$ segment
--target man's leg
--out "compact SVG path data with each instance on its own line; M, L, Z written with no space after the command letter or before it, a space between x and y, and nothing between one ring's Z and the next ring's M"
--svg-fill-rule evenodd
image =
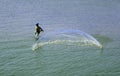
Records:
M38 32L35 32L35 36L38 36L39 35Z

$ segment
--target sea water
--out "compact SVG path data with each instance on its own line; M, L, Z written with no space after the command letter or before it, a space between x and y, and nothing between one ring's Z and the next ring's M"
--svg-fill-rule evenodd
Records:
M120 24L119 19L120 21L120 9L119 0L92 0L28 0L0 0L0 76L119 76L120 74L120 58L119 60L120 54L120 36L119 32ZM37 41L34 37L34 25L39 22L44 31L40 33L40 37ZM88 41L92 38L92 43L97 42L104 47L101 49L95 45L88 45L82 46L81 43L87 44L83 40ZM83 37L86 39L81 39L81 36Z

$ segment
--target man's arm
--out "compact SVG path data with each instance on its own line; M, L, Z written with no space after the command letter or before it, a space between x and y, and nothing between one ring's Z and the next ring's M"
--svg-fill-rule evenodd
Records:
M41 28L40 26L41 31L45 31Z

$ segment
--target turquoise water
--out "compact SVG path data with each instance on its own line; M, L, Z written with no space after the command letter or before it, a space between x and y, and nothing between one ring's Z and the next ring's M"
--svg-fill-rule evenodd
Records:
M120 21L120 9L119 0L114 0L116 1L111 0L107 1L101 0L100 1L94 0L88 1L90 0L59 0L61 1L55 0L50 0L52 1L46 0L28 0L30 1L24 0L0 0L0 76L119 76L120 74L120 58L119 60L120 54L120 36L119 32L120 24L119 19ZM75 40L81 40L81 36L86 38L87 37L89 43L90 38L86 36L90 36L92 37L96 40L102 44L103 48L101 49L98 47L94 45L84 45L86 46L77 45L81 42L73 42ZM34 26L38 21L44 29L45 31L40 34L40 38L37 42L34 37ZM48 43L50 39L61 40L66 39L67 36L68 42L65 43L64 43L60 41L56 44ZM41 44L41 42L46 42L44 41L48 42L43 46L39 46L36 50L32 50L34 44L39 43L37 44ZM62 30L62 34L58 32L58 30ZM72 39L72 42L69 42L71 39ZM84 32L86 34L81 34ZM72 31L69 30L71 29ZM78 30L77 32L75 31ZM59 35L56 34L61 34Z

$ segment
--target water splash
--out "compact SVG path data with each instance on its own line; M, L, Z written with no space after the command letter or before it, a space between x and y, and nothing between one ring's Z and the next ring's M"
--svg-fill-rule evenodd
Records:
M82 31L78 30L58 30L60 31L56 31L50 32L40 38L40 42L39 43L35 43L32 47L32 50L35 50L39 48L40 47L45 46L43 45L57 44L71 45L84 46L99 46L97 47L102 48L102 46L95 38L88 34Z

